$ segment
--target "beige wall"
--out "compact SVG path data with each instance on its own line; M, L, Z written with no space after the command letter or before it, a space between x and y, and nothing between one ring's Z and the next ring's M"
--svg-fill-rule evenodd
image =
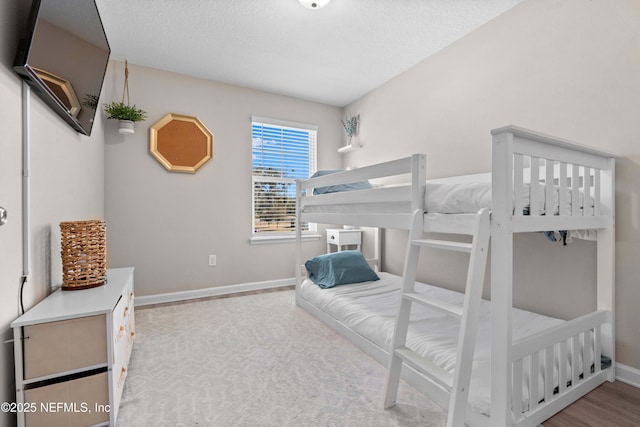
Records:
M640 106L640 0L622 0L612 3L606 0L582 1L527 0L514 8L345 108L345 114L360 113L362 149L345 156L344 165L360 166L417 152L427 153L428 177L434 177L490 171L491 165L491 129L509 124L514 124L572 140L621 155L617 162L617 212L616 251L617 299L616 314L618 362L640 369L640 313L636 308L640 295L637 279L640 275L640 219L640 129L637 118ZM542 235L515 237L516 305L561 317L573 317L595 306L595 267L591 261L595 255L594 243L579 241L566 248L546 242ZM420 273L421 279L457 288L453 279L463 280L459 260L437 259L426 263ZM384 238L388 270L400 272L403 260L405 233L389 231ZM547 284L559 278L563 286Z
M251 115L318 125L318 157L320 166L337 167L340 161L336 152L341 140L340 109L320 104L133 65L134 59L129 60L129 84L131 101L148 112L148 120L138 124L135 135L123 136L117 133L115 121L106 123L106 156L105 197L109 260L112 267L135 266L136 293L140 296L294 277L295 243L283 243L252 245L248 243L251 233ZM214 134L214 159L194 174L168 172L149 152L149 127L169 112L197 116ZM124 63L111 62L105 83L106 101L122 97ZM307 254L318 254L324 247L321 240L304 244ZM208 254L217 255L217 267L208 267Z
M51 288L61 284L60 233L58 224L62 221L104 217L104 135L102 118L98 117L90 137L79 135L47 107L35 94L30 94L31 168L31 228L30 275L24 291L24 305L27 310L49 293ZM0 341L13 337L9 325L19 314L18 292L22 268L22 192L21 188L22 160L22 83L12 69L19 36L23 29L21 23L26 23L29 2L0 2L0 97L2 104L0 115L0 128L3 134L0 140L0 204L8 210L10 221L0 229ZM0 401L15 402L13 350L12 344L0 344ZM12 414L0 413L0 427L15 425L15 418Z

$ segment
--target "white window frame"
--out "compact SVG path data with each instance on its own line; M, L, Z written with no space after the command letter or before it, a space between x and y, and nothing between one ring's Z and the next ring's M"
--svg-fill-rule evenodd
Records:
M252 186L251 193L252 197L251 210L251 235L250 242L253 244L286 242L295 240L295 230L289 231L270 231L255 232L256 217L255 210L255 183L262 181L292 183L295 185L295 178L262 178L258 175L253 175L253 146L252 148L252 177L251 182ZM257 116L251 116L251 125L252 145L253 143L253 128L254 124L259 124L289 129L308 131L313 135L310 141L309 166L309 176L317 171L317 136L318 126ZM308 224L309 229L302 232L303 239L318 239L321 237L317 232L317 225L313 223Z

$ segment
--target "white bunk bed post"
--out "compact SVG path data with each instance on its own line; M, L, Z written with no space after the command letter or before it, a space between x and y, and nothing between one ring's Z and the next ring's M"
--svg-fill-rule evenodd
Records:
M411 158L412 181L411 186L413 193L411 196L412 203L411 212L424 209L426 180L426 156L418 154L414 154Z
M295 270L295 281L296 297L298 296L299 286L302 282L302 275L301 271L302 265L302 231L301 206L301 196L302 192L301 185L301 180L296 180L296 224L295 237L296 241Z
M611 321L602 326L602 353L611 359L611 369L607 377L608 381L615 381L615 256L615 205L614 201L615 191L615 158L610 158L608 170L600 172L599 186L596 187L596 193L600 198L600 205L596 204L596 212L607 209L610 213L611 222L610 227L597 230L597 309L611 311Z
M491 265L491 398L490 424L494 427L512 425L511 406L512 373L511 369L512 343L513 248L513 233L511 228L513 199L513 134L507 129L493 135L492 167L492 178Z

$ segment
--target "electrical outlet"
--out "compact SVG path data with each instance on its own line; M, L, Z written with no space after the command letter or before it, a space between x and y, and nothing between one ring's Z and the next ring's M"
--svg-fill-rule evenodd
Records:
M216 266L217 262L217 260L216 255L209 255L209 260L208 264L210 267L215 266Z

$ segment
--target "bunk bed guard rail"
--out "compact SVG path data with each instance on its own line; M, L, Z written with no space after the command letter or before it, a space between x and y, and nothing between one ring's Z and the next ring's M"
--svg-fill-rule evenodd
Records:
M492 263L491 267L492 323L492 348L491 425L535 426L607 380L614 380L615 358L614 310L615 184L615 158L610 154L514 126L493 130L492 203ZM544 230L594 230L597 243L597 311L513 343L510 329L513 289L513 233ZM529 188L529 211L525 207L527 185ZM545 206L544 215L537 209L538 205ZM533 189L538 185L544 188L539 192ZM539 400L530 396L539 396L541 392L543 397Z

